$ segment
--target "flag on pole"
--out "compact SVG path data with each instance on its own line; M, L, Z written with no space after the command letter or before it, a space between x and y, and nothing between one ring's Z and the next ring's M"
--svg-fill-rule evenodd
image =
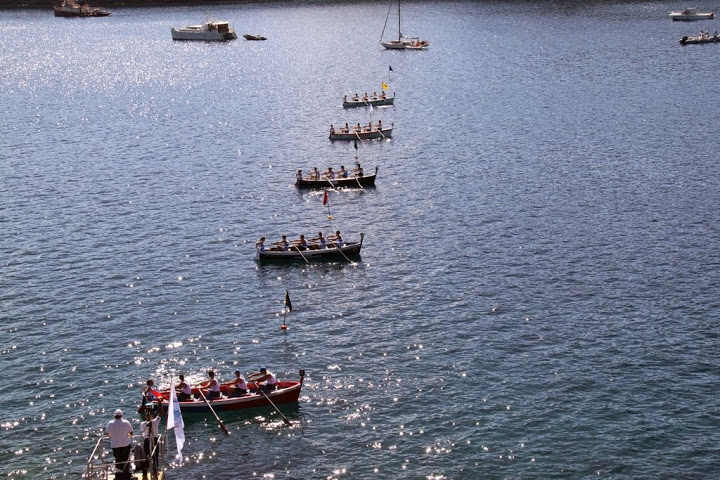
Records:
M291 312L292 310L292 306L289 295L289 293L286 289L285 304L285 305L287 312Z
M385 83L383 81L382 86L382 90L386 90L390 87Z
M389 66L389 71L391 71L392 73L393 70L391 66Z
M323 203L323 205L326 205L328 201L328 194L326 189L324 192Z
M185 441L183 420L181 414L179 402L177 400L176 392L171 378L170 395L166 430L174 429L177 449L178 451L177 456L179 463L183 463L182 449Z

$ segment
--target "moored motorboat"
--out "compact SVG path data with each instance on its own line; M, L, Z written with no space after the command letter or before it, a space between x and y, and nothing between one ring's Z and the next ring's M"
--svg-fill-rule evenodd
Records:
M716 33L712 35L704 32L699 36L695 37L691 37L685 36L680 39L679 43L683 45L692 44L716 43L720 42L720 36Z
M323 177L319 179L307 178L297 178L295 184L297 188L304 189L341 188L362 188L375 187L375 182L378 170L376 166L374 174L359 176L355 175L339 178L331 178Z
M715 12L701 12L696 8L688 8L680 12L670 12L669 17L674 21L685 21L706 20L715 18Z
M259 41L266 40L266 37L259 35L244 34L243 36L246 40Z
M366 140L391 138L394 125L393 123L390 127L383 127L380 121L377 125L355 126L346 126L337 130L331 124L329 138L331 141L340 140L350 141L355 140Z
M394 105L394 95L388 98L384 93L378 96L365 97L367 96L360 97L356 95L348 99L347 95L343 96L343 107L346 108L365 107L370 106L390 106Z
M361 251L364 234L360 233L360 242L344 242L341 247L331 242L325 247L313 246L303 249L293 245L286 249L279 247L274 247L269 249L256 245L256 257L258 261L279 262L302 262L332 260L347 260L352 257L359 257Z
M221 21L208 20L200 25L195 25L178 28L171 28L171 32L173 40L217 41L223 41L237 39L237 35L233 27L229 22Z
M62 0L61 5L53 7L54 11L54 16L59 17L71 18L78 17L101 17L108 16L112 13L106 9L91 7L87 1L81 2L77 2L74 0Z
M232 398L229 385L220 385L221 397L209 401L214 411L228 411L270 406L276 404L298 403L299 398L304 380L305 371L300 370L300 381L281 380L277 382L277 389L265 394L256 391L237 397ZM178 401L182 413L209 413L211 410L208 404L201 396L198 388L192 388L192 399L187 401ZM169 390L162 390L158 393L169 399ZM254 390L257 386L252 382L248 382L250 389Z

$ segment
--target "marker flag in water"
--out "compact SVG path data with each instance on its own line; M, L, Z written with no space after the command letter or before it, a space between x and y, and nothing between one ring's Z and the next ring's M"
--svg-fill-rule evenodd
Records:
M326 189L324 192L323 203L323 205L326 205L328 201L328 194Z
M389 71L393 71L392 67L390 65L389 67Z
M385 83L383 81L382 85L382 89L385 90L386 90L390 87Z
M285 305L287 312L291 312L292 310L292 306L289 295L289 293L286 289L285 304Z
M175 433L176 444L178 452L177 457L180 464L183 463L182 449L185 441L184 430L184 423L181 414L179 402L177 400L176 392L173 387L173 383L171 378L170 395L167 423L166 430L173 428Z
M354 146L355 150L358 150L357 140L354 141Z

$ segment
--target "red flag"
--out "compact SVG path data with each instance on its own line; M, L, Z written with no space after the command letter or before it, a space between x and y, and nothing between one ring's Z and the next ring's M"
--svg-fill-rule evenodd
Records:
M326 205L328 201L328 194L326 189L324 192L323 203L323 205Z

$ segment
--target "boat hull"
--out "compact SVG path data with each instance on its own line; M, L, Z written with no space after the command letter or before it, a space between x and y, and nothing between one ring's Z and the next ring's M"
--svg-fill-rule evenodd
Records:
M393 127L388 127L380 130L376 129L357 132L358 131L353 131L346 133L342 133L337 131L331 132L329 137L332 142L337 140L341 141L364 140L380 139L391 138Z
M94 8L86 11L78 10L67 10L60 7L54 7L54 17L73 18L96 17L105 17L111 15L111 12L103 9Z
M423 50L429 48L429 42L420 40L419 41L397 40L386 42L381 42L381 44L384 48L392 50Z
M245 34L242 36L247 40L257 41L261 41L266 40L266 37L261 36L257 35Z
M237 35L233 32L220 33L218 32L189 32L181 30L171 29L172 39L180 41L224 41L237 39Z
M362 245L362 240L358 243L350 243L340 248L334 247L330 247L322 249L311 249L299 251L294 249L286 251L269 250L263 251L257 251L257 260L263 262L295 262L337 260L345 260L351 257L359 257Z
M692 14L678 13L674 12L669 15L672 21L689 21L708 20L716 18L714 13L696 13Z
M226 396L209 401L215 411L230 411L270 406L268 399L261 393L250 393L244 396L228 398ZM303 382L301 378L301 381L279 381L277 390L273 391L265 395L275 404L297 403L300 395ZM178 402L182 413L210 413L211 411L207 403L201 398L197 398L191 401L186 401ZM228 393L228 386L222 386L221 391L225 396ZM199 395L197 389L193 389L193 395ZM161 391L162 395L168 395L169 391ZM254 388L254 384L250 383L251 388Z
M343 100L343 108L352 108L372 106L390 106L394 105L394 96L392 97L383 99L367 100L360 100L356 101L350 100Z
M375 187L376 174L360 177L351 177L335 179L310 180L304 179L296 181L296 187L303 189L343 188L370 188Z

